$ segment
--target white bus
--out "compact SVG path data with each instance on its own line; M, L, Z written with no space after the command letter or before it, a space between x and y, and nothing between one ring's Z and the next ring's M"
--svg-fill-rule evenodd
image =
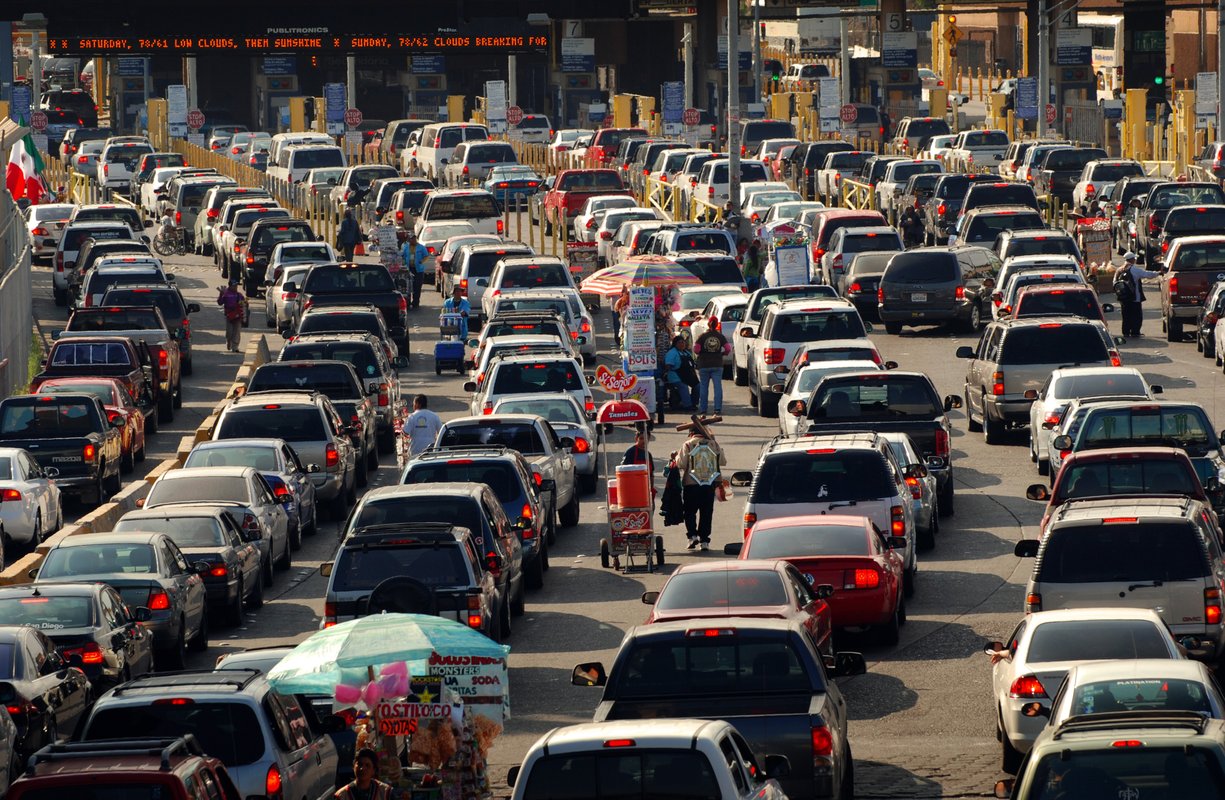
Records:
M1115 89L1122 89L1123 49L1124 45L1123 26L1123 16L1080 12L1077 16L1077 25L1082 28L1089 28L1092 32L1092 66L1098 81L1099 98L1108 99L1112 97Z

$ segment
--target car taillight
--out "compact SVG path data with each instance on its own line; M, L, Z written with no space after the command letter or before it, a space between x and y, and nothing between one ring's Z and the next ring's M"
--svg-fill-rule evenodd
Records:
M78 163L84 164L88 163L88 156L84 155L82 155L78 157Z
M331 627L336 624L337 616L337 610L334 602L325 602L324 611L324 627Z
M404 211L395 211L395 218L397 222L403 222L404 218Z
M163 348L159 348L158 357L159 369L164 371L168 369L168 351Z
M55 259L56 269L57 272L62 272L64 269L64 261L62 252L57 252Z
M891 535L896 536L905 536L905 527L904 510L902 506L891 506Z
M1204 589L1204 614L1207 624L1214 625L1219 624L1222 618L1221 590L1217 588Z
M1150 233L1154 233L1159 230L1160 226L1155 217L1150 216L1148 228L1149 228Z
M298 297L298 293L294 292L282 292L281 297L282 301L287 301L294 300Z
M21 501L22 497L20 491L11 488L0 491L0 502L7 501L15 501L13 502Z
M862 287L859 282L855 281L850 284L848 288L848 293L858 293L862 291Z
M266 776L265 785L265 794L269 800L281 800L282 796L282 776L278 765L275 763L269 766Z
M1167 253L1170 247L1170 243L1168 239L1161 242L1161 251L1163 255Z
M1040 593L1027 593L1025 604L1026 613L1037 612L1042 610L1042 601ZM1065 451L1063 455L1067 455Z
M785 349L781 348L766 348L763 352L763 360L766 365L776 365L782 363L785 353Z
M1010 685L1009 696L1013 698L1033 698L1048 697L1045 689L1039 679L1032 675L1025 675L1018 678Z
M482 407L482 415L491 415L493 411L493 405L492 401L486 401Z
M31 234L37 236L44 236L49 235L49 232L44 228L40 226L35 228L31 231Z
M587 413L593 413L595 410L594 398L590 395L584 395L584 411Z
M400 295L398 299L398 310L400 314L406 314L408 307L406 296Z
M182 216L180 211L176 211L174 217L176 226L181 225L182 220Z
M499 218L496 223L497 235L503 235L505 231L505 225L504 220Z
M215 219L219 216L220 210L218 209L208 209L206 213L206 218L211 219Z
M882 303L883 305L885 299L883 290L883 286L878 288L877 295L877 299L878 303Z
M169 595L163 590L157 589L149 592L146 605L151 611L166 610L170 609L170 600Z
M1117 351L1111 350L1110 353L1110 357L1111 365L1115 367L1120 367L1122 364L1121 356Z
M462 170L462 174L466 176L470 174L469 166L465 165Z
M67 659L73 656L79 656L83 664L90 664L95 665L104 663L104 656L99 646L96 642L90 642L80 647L65 648L61 651L63 656Z
M965 299L965 287L960 285L955 288L955 299L960 301Z
M754 513L746 513L743 517L743 536L747 539L751 531L757 520L757 515Z
M612 239L612 231L606 230L600 233L600 239L606 241ZM753 216L756 217L756 215Z
M389 384L385 382L379 385L378 405L381 407L386 407L390 405Z
M94 460L96 453L96 448L94 444L91 443L84 445L82 453L84 461L91 462Z
M225 564L218 564L211 566L208 573L210 577L225 578L228 574L228 570Z
M330 443L326 446L325 457L325 463L326 467L336 467L339 463L340 459L338 450L334 444Z
M881 575L877 569L871 568L860 568L858 569L846 570L844 577L844 583L843 588L847 590L862 589L872 589L876 588L880 585Z
M1121 214L1123 206L1122 202L1116 202L1114 206L1114 214Z
M714 190L713 185L712 187L708 187L708 196L712 198L714 194Z
M1168 284L1168 288L1171 295L1177 295L1179 290L1178 289L1178 279L1177 274L1169 278Z
M1091 195L1095 194L1095 189L1094 184L1090 183L1086 185L1085 192L1086 195Z
M940 203L937 208L938 215L943 215L947 212L947 207L945 203Z
M913 499L922 499L923 496L922 485L917 477L910 476L905 478L905 482L910 488Z
M947 458L950 452L950 439L949 432L943 428L938 428L935 433L934 452L935 456Z
M992 394L995 396L1000 396L1005 393L1004 374L1002 371L997 371L992 374Z
M483 624L483 618L482 614L478 612L479 613L469 613L467 616L467 623L470 628L477 629L479 630Z

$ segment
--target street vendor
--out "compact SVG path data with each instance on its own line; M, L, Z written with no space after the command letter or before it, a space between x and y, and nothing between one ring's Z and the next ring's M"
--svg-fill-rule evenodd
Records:
M457 285L453 290L452 296L443 303L443 314L460 314L460 341L466 341L468 333L468 321L471 311L470 303L464 295L464 290Z
M336 800L392 800L392 787L376 779L379 766L379 756L372 748L360 748L354 757L354 780L337 790L333 796Z

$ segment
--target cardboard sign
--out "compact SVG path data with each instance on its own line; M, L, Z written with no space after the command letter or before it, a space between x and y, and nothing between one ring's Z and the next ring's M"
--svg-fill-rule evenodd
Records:
M374 228L375 239L379 249L380 263L387 267L391 272L400 269L402 265L397 234L395 227L391 225L379 225Z
M806 284L810 282L809 249L805 246L787 246L775 248L774 255L778 273L778 284L784 286Z
M618 369L614 371L605 366L600 365L595 373L597 381L606 392L616 394L628 391L634 387L638 381L637 376Z
M434 653L429 660L430 675L440 678L447 693L462 702L464 714L479 714L501 725L510 715L508 673L505 658L445 656Z
M610 529L618 533L625 531L650 530L651 513L649 509L639 509L616 511L610 509L609 514Z
M457 725L463 714L462 705L453 702L449 691L444 687L442 677L435 675L413 676L410 681L409 695L403 700L386 700L378 704L377 709L380 731L383 735L410 735L416 731L420 720L441 719L454 720Z

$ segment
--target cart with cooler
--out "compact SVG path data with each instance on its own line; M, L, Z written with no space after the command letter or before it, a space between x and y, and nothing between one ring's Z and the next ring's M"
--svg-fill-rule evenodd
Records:
M457 373L462 374L464 366L465 347L464 332L465 327L463 315L459 313L444 312L440 315L439 322L440 340L435 343L434 350L435 369L437 375L441 375L444 369L455 369Z
M626 572L643 570L653 572L664 564L663 536L656 535L653 529L654 507L653 475L649 464L617 466L610 474L607 445L604 457L604 475L616 475L608 480L608 514L609 536L600 541L601 566ZM628 400L609 400L598 409L595 421L598 426L646 426L651 420L651 414L640 401Z
M1086 281L1100 293L1110 293L1114 280L1114 271L1111 255L1111 237L1109 220L1098 217L1084 217L1076 220L1075 239L1083 257L1083 269Z

